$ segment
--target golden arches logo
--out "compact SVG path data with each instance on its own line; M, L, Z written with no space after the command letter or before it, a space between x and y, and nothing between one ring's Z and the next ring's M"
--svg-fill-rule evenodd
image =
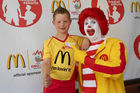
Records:
M136 13L138 8L140 13L140 3L138 2L132 2L131 5L131 13L133 13L133 7L135 10Z
M10 54L7 61L7 69L10 69L11 60L13 59L15 68L19 67L18 66L18 65L19 56L22 64L22 67L25 68L26 66L25 67L25 62L23 56L21 54L17 54L16 56L12 54Z
M100 56L100 60L101 59L105 61L109 60L108 59L108 56L105 54L104 54Z
M61 54L61 62L63 65L64 61L64 60L67 53L68 61L68 65L70 65L70 55L68 51L66 51L63 55L63 53L60 49L60 52L59 50L56 56L56 60L55 58L54 64L56 64L59 54Z
M60 5L61 6L62 3L62 7L65 8L65 5L63 1L62 0L58 0L60 1L58 2L55 0L53 0L53 1L51 5L51 11L53 14L54 10L54 5L56 4L57 9Z

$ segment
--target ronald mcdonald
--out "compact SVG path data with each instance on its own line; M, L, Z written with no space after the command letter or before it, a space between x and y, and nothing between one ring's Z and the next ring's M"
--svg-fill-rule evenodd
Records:
M78 71L79 69L79 80L80 84L79 91L81 93L125 93L125 90L123 76L123 72L124 72L127 61L127 57L126 48L125 44L120 40L115 38L109 38L105 37L109 29L108 26L108 22L102 10L98 8L86 8L80 13L78 22L80 31L82 34L87 36L91 43L87 51L82 51L78 49L73 45L71 44L74 50L74 56L75 60L79 62Z

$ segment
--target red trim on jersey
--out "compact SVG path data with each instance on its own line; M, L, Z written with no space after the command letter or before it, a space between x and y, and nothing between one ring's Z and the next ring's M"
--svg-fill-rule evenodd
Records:
M89 68L93 69L95 71L101 72L109 74L118 74L123 72L125 68L126 63L125 52L125 48L123 44L124 43L120 43L120 56L121 62L120 66L115 67L101 66L103 65L93 64L94 62L95 64L95 59L93 58L88 57L90 56L86 56L85 61L86 61L85 64L89 66Z
M66 41L69 35L68 33L66 37L64 40L60 40L60 39L54 36L51 36L54 38L59 41L64 42Z

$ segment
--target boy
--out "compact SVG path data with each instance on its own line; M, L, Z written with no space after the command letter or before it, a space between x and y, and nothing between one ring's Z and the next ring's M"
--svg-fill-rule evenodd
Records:
M52 22L55 27L57 32L55 36L52 37L47 40L45 40L43 53L43 57L42 70L43 75L44 93L75 93L75 62L73 56L73 50L70 45L70 43L74 44L79 50L81 46L83 39L82 37L69 35L68 32L71 22L70 15L68 11L64 8L59 7L59 8L56 9L53 15L53 22ZM88 48L89 43L84 39L85 44L84 42L83 48L84 50L87 46Z

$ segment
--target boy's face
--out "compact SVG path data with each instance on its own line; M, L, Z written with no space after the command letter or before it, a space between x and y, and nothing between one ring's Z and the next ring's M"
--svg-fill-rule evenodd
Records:
M96 20L93 18L89 17L85 19L84 24L84 30L87 36L90 40L90 41L94 41L92 42L100 40L102 36L101 34L101 30L99 25L97 21L98 20Z
M68 32L69 26L70 28L71 21L68 16L67 14L56 14L55 17L54 21L53 19L53 24L55 27L57 31L57 33L63 34L67 34Z

